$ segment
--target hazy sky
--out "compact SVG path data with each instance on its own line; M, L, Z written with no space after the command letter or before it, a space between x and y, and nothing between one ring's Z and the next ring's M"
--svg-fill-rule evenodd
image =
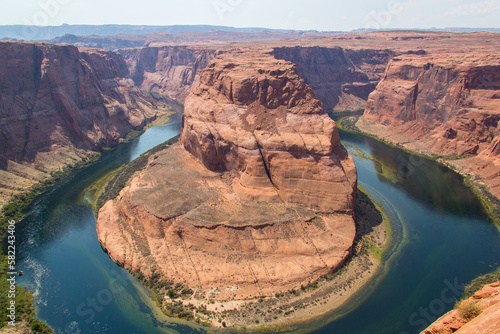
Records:
M453 27L500 27L500 0L307 0L144 0L122 0L118 1L100 0L1 0L0 25L13 24L60 25L64 23L73 24L129 24L154 25L199 24L222 25L240 27L260 27L307 30L349 30L359 28L410 28Z

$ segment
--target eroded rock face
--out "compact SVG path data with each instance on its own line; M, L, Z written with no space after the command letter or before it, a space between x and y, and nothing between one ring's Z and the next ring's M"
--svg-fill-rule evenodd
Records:
M395 56L396 52L389 50L366 49L356 50L345 49L340 47L280 47L274 49L273 54L276 58L291 61L296 64L300 75L314 91L317 97L323 104L326 111L336 110L340 111L364 109L369 95L375 88L377 83L381 80L388 62Z
M215 171L234 170L241 174L240 178L235 179L234 186L239 195L246 199L304 204L327 210L351 210L353 205L356 176L354 164L341 144L335 124L324 112L320 102L316 100L312 91L299 76L294 65L288 62L277 60L268 55L239 53L220 56L203 71L199 86L186 98L183 130L181 136L181 141L185 148L209 169Z
M298 75L294 65L261 53L232 53L217 56L202 73L200 83L186 99L184 124L181 136L181 142L151 157L148 166L131 180L116 199L107 202L99 212L97 227L100 242L115 262L129 269L150 275L154 272L176 283L181 283L194 289L196 298L237 299L270 295L298 288L340 267L350 254L356 231L353 218L353 205L356 183L356 172L353 162L340 142L334 122L326 116L311 90Z
M87 155L89 151L116 144L129 130L142 128L148 120L153 120L158 110L167 107L164 103L147 96L134 86L132 80L126 78L128 70L122 57L112 52L88 49L80 50L71 46L57 46L45 44L0 42L0 135L2 143L0 150L0 186L14 193L24 189L35 181L48 176L43 173L48 173L78 161Z
M495 135L500 114L500 64L494 65L498 60L494 57L487 56L481 57L462 56L420 57L406 55L395 58L388 66L385 77L378 86L376 91L370 96L364 118L375 121L401 131L438 154L457 155L482 151L488 147Z
M131 77L137 86L145 90L165 94L182 102L189 93L192 86L197 84L201 72L215 55L216 51L210 48L192 48L180 46L166 46L162 47L149 47L134 49L124 49L119 52L124 56L131 73Z
M498 124L500 117L500 65L498 59L499 55L483 54L466 55L460 54L445 54L443 55L408 55L398 56L390 62L384 78L370 96L363 118L383 126L382 135L387 140L402 144L411 149L432 155L445 156L455 156L466 155L472 158L450 162L466 173L478 173L484 178L491 179L487 182L496 196L500 195L496 179L499 172L496 144L499 135Z

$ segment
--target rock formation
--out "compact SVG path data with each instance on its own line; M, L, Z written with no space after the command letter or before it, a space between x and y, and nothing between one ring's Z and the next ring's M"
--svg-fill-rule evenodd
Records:
M189 93L191 87L198 82L200 73L214 56L216 52L213 48L192 48L181 46L165 46L161 47L148 47L136 49L121 49L119 53L123 55L130 70L131 76L137 86L144 90L165 94L182 102Z
M314 91L317 97L323 104L326 111L340 111L364 109L368 96L375 88L382 77L389 60L397 54L390 50L367 49L355 50L338 47L297 47L280 47L274 49L273 54L276 58L291 61L296 64L300 75Z
M146 122L155 118L158 110L167 107L163 102L156 100L137 89L131 80L126 78L128 70L122 57L113 52L88 49L79 51L75 46L55 46L46 44L1 42L0 47L0 133L2 144L0 148L0 183L2 195L12 195L47 177L49 173L70 164L74 164L94 151L116 144L130 130L143 128Z
M301 76L314 91L317 97L323 104L326 110L355 110L364 108L369 94L373 91L380 80L388 62L396 53L389 50L354 50L337 47L298 47L275 47L272 53L276 58L290 61L296 64ZM161 47L148 47L136 49L122 49L118 51L124 56L134 81L142 90L149 90L168 95L182 102L190 92L191 87L196 86L201 72L212 58L219 52L214 48L198 46L163 46ZM219 46L224 50L229 47Z
M234 185L239 195L252 200L298 203L321 208L325 210L349 210L353 205L353 190L356 179L354 166L340 142L334 123L328 119L319 101L314 98L314 93L299 76L296 69L291 63L274 59L266 55L249 56L241 53L219 58L217 62L212 62L203 72L200 84L185 101L184 123L181 138L183 146L209 169L214 171L235 170L241 173L241 178Z
M271 295L300 287L340 267L350 253L355 234L353 209L357 176L353 162L340 142L335 124L325 113L312 91L299 76L294 65L261 53L224 53L216 57L201 74L200 83L186 99L181 145L174 145L151 158L147 167L132 178L116 199L107 202L99 212L97 228L101 244L115 261L129 269L149 275L155 272L173 281L194 288L196 296L230 299Z
M370 96L365 113L358 125L362 130L375 133L390 141L401 144L412 150L436 156L465 156L470 158L449 162L465 173L474 172L483 177L495 195L500 196L498 177L500 170L498 162L496 144L499 140L498 123L500 119L500 67L498 54L446 54L444 55L404 55L394 58L388 66L384 78ZM378 124L373 127L367 120Z
M487 334L494 334L500 332L500 322L497 320L500 319L500 282L487 285L481 290L477 292L470 298L461 303L462 306L447 313L422 332L420 334L430 334L434 333L449 334L453 333L460 334L476 333ZM477 310L481 313L476 316L471 312L467 312L466 305L474 305L468 308L472 310Z

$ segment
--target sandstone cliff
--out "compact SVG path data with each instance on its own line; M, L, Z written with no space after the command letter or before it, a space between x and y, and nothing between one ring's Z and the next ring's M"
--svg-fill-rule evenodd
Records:
M165 94L182 102L189 93L191 87L197 83L200 73L214 56L216 51L210 48L192 48L181 46L165 46L163 47L148 47L136 49L123 49L118 52L123 55L130 70L130 75L137 86L144 90Z
M483 334L495 334L500 332L500 322L497 320L500 319L500 283L488 284L481 290L477 292L470 298L462 302L461 306L447 313L426 329L420 334L432 334L436 333L443 334L449 334L453 333L460 334L478 333Z
M166 108L164 103L156 100L138 90L130 79L126 78L128 70L122 57L112 52L88 49L80 50L72 46L56 46L45 44L0 42L0 134L2 141L0 148L0 183L2 198L16 193L47 177L49 173L58 170L66 165L74 164L94 151L113 145L130 130L142 128L148 120L154 120L159 109Z
M357 125L363 130L374 133L390 141L403 145L412 150L436 156L463 156L469 158L448 162L466 173L478 173L496 196L500 196L498 153L496 144L499 140L498 123L500 119L500 67L498 54L445 54L443 55L405 55L397 57L391 61L386 71L384 78L370 96L365 113Z
M298 47L275 47L272 53L276 58L290 61L296 64L301 76L314 91L317 97L323 104L326 110L355 110L364 108L369 94L373 91L382 77L388 61L397 54L392 50L354 50L337 47ZM131 77L140 89L155 91L183 101L189 93L191 87L196 86L201 72L212 58L219 52L214 48L198 46L163 46L161 47L148 47L136 49L123 49L118 51L124 56L131 73ZM218 46L223 50L229 50L229 46ZM256 44L255 49L260 48Z
M248 297L267 296L297 288L339 268L350 254L355 234L353 209L357 176L353 162L340 142L335 124L325 113L312 91L299 76L294 65L261 53L224 53L215 58L201 74L200 83L186 99L181 145L175 145L152 157L145 169L132 178L116 199L107 202L99 212L97 227L101 244L115 261L129 269L149 275L158 273L176 283L181 283L194 289L196 298L238 299Z
M395 56L396 52L389 50L367 49L354 50L337 47L297 47L280 47L274 49L273 54L276 58L291 61L296 64L300 75L314 91L317 97L323 104L327 111L340 111L364 109L368 96L375 88L382 77L389 60Z
M281 201L304 204L328 210L350 210L353 206L354 191L356 178L354 165L340 141L335 125L324 112L320 102L315 99L313 92L299 76L294 65L288 62L276 60L266 55L249 56L245 52L220 57L204 70L199 85L186 100L183 129L181 136L182 145L211 171L236 170L242 174L235 186L240 195L252 200Z

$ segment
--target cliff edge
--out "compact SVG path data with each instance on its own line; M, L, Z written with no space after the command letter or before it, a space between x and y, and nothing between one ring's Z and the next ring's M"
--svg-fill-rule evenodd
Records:
M66 166L75 164L105 147L114 145L129 131L142 128L147 122L155 119L158 112L168 107L165 103L143 93L136 87L131 79L127 79L128 69L122 57L110 51L87 49L80 50L72 46L56 46L47 44L31 43L0 42L0 137L2 141L0 148L0 205L9 197L25 190L37 182L48 178L52 172L60 170Z
M498 146L499 139L498 122L500 118L500 75L499 54L460 54L448 53L436 55L402 55L391 60L386 71L384 78L370 95L365 113L357 124L361 130L374 134L386 140L403 146L408 149L443 159L465 175L474 174L479 182L487 186L493 195L500 197Z

